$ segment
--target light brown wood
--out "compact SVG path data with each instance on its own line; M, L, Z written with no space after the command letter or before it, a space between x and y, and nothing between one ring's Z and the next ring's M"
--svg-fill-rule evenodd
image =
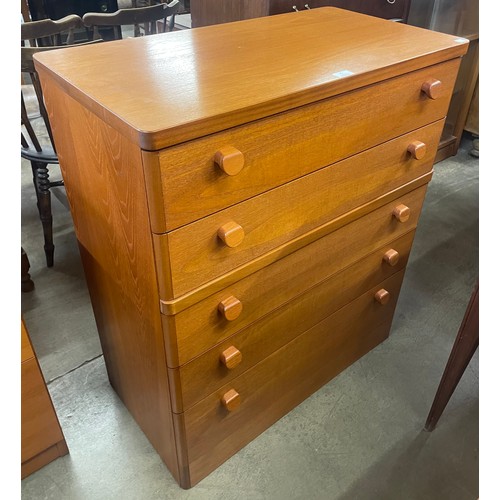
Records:
M441 81L435 78L431 78L422 84L422 90L430 99L434 100L438 98L442 95L443 89L443 85Z
M374 297L376 301L382 305L386 305L389 301L391 297L390 298L390 294L387 290L383 289L380 289L375 293Z
M383 158L386 154L387 164L411 165L413 159L408 155L402 155L410 142L417 140L428 144L428 155L425 159L430 166L438 144L435 138L436 129L441 134L444 121L418 130L413 130L445 118L459 61L454 60L308 106L285 113L156 153L146 153L146 176L152 176L155 180L147 183L155 191L149 195L152 209L159 212L165 225L154 226L153 231L159 233L176 228L321 168L359 152L367 150L361 157L368 164L377 156L377 166L384 169ZM237 176L227 176L213 163L213 152L229 141L245 155L245 167ZM428 100L420 91L421 82L429 75L438 75L445 83L446 89L441 99ZM396 143L382 144L377 152L369 149L397 136L405 135L405 139L395 139ZM408 175L411 170L403 168L398 175ZM289 162L290 154L301 161ZM156 180L161 177L161 194ZM372 113L365 113L366 106L372 109Z
M27 331L23 320L21 320L21 442L21 477L23 478L59 457L69 453L50 395L48 391Z
M409 207L403 204L399 204L394 208L393 213L394 216L399 222L404 223L408 221L411 215L411 211Z
M327 8L96 45L35 55L45 94L110 382L181 486L188 489L315 390L383 340L388 335L411 245L461 58L467 47L467 40L336 9ZM129 73L132 64L145 70Z
M390 249L384 254L383 259L386 262L391 266L395 266L399 261L400 257L400 255L398 251L392 248Z
M160 300L161 311L165 314L175 314L187 308L201 300L209 296L263 268L308 245L336 230L372 212L385 205L394 202L390 207L391 213L389 218L394 218L392 212L393 208L402 197L412 192L418 193L420 188L424 188L423 193L427 184L432 179L432 171L430 173L383 195L370 202L355 209L312 230L300 237L293 239L262 256L242 266L236 268L225 274L174 300ZM160 287L160 296L165 296L168 291L167 287L161 287L167 280L167 275L159 274L162 278L159 283ZM160 243L167 242L165 238L155 238L156 244L160 249L155 255L162 255ZM167 256L168 252L163 251L163 255ZM157 269L163 269L160 264Z
M237 222L231 221L226 223L219 227L217 231L217 235L222 242L228 247L233 248L239 246L243 241L245 237L245 233L243 228Z
M415 228L420 213L426 190L425 186L394 202L403 201L413 208L411 218L406 224L399 224L392 215L394 203L386 205L303 248L300 252L295 252L233 284L211 296L174 315L163 316L164 328L170 340L171 347L167 353L167 361L170 368L182 365L277 308L285 304L297 296L365 256ZM227 322L218 312L218 304L230 294L237 296L245 305L240 316L235 321ZM383 255L390 247L378 257L376 268L381 267ZM363 234L365 238L357 238L358 234ZM343 284L344 293L348 296Z
M221 300L218 305L218 310L223 316L227 321L233 321L237 319L240 315L243 309L243 306L240 300L232 295Z
M404 269L407 262L414 235L413 231L392 242L401 252L402 258L396 267L383 266L380 260L386 247L381 248L322 282L234 334L219 344L179 368L169 370L169 377L176 397L173 403L173 410L178 413L185 411L197 402L258 363L290 341L364 293L368 289ZM220 365L220 354L235 347L242 353L240 363L229 370ZM205 381L200 385L199 380Z
M226 349L220 354L220 362L228 369L233 369L241 363L242 359L242 354L235 346L231 346Z
M208 27L201 30L182 30L162 35L136 38L72 49L70 54L58 51L36 55L34 61L60 83L64 90L115 129L146 150L155 150L225 129L335 95L463 55L467 49L467 40L458 41L456 37L329 7ZM129 72L130 61L139 60L148 67L148 71ZM120 81L120 92L116 92L115 85L96 85L104 74L108 82ZM137 89L147 89L147 98L141 93Z
M407 149L414 159L415 159L419 160L424 158L426 154L427 148L426 144L424 142L418 141L412 141L409 145Z
M183 480L178 467L173 430L162 327L158 311L158 292L155 274L152 239L148 222L148 209L144 185L138 181L142 178L140 150L65 93L53 79L43 78L44 94L51 122L81 255L110 382L177 480Z
M395 301L382 308L373 299L374 290L370 290L340 311L330 316L246 372L206 398L182 415L187 432L187 446L190 451L190 477L194 484L299 403L333 377L387 337ZM220 403L220 398L231 388L240 394L242 402L240 408L228 413ZM397 297L403 273L401 272L383 284Z
M236 175L241 172L245 164L245 159L243 153L237 149L231 146L227 146L220 149L215 153L214 158L214 162L219 166L222 171L228 175L232 176Z
M221 401L222 404L225 409L230 412L236 410L240 406L241 402L241 396L233 389L231 389L222 396Z

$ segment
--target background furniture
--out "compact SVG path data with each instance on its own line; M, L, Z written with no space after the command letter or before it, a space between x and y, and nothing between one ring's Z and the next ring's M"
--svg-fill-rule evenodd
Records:
M244 0L191 0L190 5L192 21L192 26L196 27L229 22L246 19L309 9L327 6L332 6L354 11L383 18L406 22L410 6L412 0L256 0L252 1Z
M479 346L479 285L477 284L472 294L466 311L437 391L424 428L428 431L434 430L448 402L470 361Z
M438 161L456 154L467 121L479 75L479 0L413 0L409 14L408 22L413 25L469 39L469 49L463 59L457 79L436 159ZM472 122L478 120L478 112L475 117L471 117ZM477 109L473 107L472 114Z
M67 445L56 414L25 325L21 319L21 461L21 478L24 478L59 457L69 453Z
M189 488L337 374L385 339L388 335L458 68L467 46L453 37L330 7L233 23L163 37L162 44L150 36L96 46L77 51L39 54L36 61L55 126L57 145L65 160L61 164L110 382L182 487ZM98 83L103 72L110 80L122 79L120 94ZM143 64L146 53L148 64L144 71L126 73L131 64Z
M21 246L21 292L31 292L34 288L34 283L31 279L29 272L30 267L30 263L27 254Z

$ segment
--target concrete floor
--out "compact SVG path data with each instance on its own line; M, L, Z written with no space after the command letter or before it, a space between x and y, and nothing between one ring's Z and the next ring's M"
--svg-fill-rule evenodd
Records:
M478 496L478 353L474 356L435 430L429 434L422 429L478 274L478 160L469 155L471 139L466 135L458 155L437 164L424 207L389 339L314 394L191 490L181 490L108 383L106 373L69 212L57 198L53 196L55 264L52 269L45 268L41 227L38 219L29 165L23 164L22 187L22 243L30 258L35 290L22 296L22 311L71 452L22 481L22 499L100 500L199 499L243 499L476 500Z

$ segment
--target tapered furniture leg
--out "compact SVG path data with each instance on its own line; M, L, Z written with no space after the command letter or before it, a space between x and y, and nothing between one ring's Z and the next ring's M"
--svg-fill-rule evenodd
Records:
M454 344L431 408L425 426L425 430L432 431L435 427L464 372L479 345L479 285L476 284Z
M28 257L23 248L21 248L21 288L22 292L31 292L34 288L34 283L31 279L29 272L30 265Z

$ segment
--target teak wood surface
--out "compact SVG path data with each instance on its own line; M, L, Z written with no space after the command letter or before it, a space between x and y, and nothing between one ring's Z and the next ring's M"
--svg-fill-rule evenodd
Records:
M256 364L293 339L364 293L397 272L405 268L413 239L414 230L401 238L382 248L303 293L224 341L180 368L168 370L173 398L173 411L179 413L188 409L200 400ZM229 369L220 362L220 354L233 345L241 354L241 361L234 368ZM396 249L401 256L394 268L383 261L384 253L390 249ZM204 334L209 336L209 331Z
M457 59L330 99L229 130L155 153L145 152L144 159L153 231L159 233L169 231L318 169L445 117L460 61ZM214 162L215 153L228 144L244 153L245 165L241 172L233 176L226 175ZM430 99L421 90L422 83L436 77L442 82L442 95L436 99ZM389 161L396 161L397 148L402 147L405 153L407 145L386 144L380 151L374 150L371 155L380 155L379 164L389 148L395 148ZM426 160L434 157L431 146ZM423 132L425 139L433 132ZM397 161L408 159L403 154Z
M183 421L187 431L187 447L189 451L189 468L191 481L194 485L211 470L227 459L239 449L341 371L382 341L388 336L391 322L404 271L400 271L343 308L325 319L235 379L226 384L184 413L173 417ZM224 393L233 388L241 397L241 406L233 412L228 412L221 404L220 399ZM387 289L391 295L390 302L383 306L374 300L374 294L381 288Z
M467 50L468 40L330 7L266 17L238 22L73 48L70 54L63 50L34 55L37 71L57 80L63 89L108 124L144 149L155 150L229 128L428 66L462 56Z
M235 283L211 296L174 315L162 315L168 344L167 355L169 366L174 367L185 363L294 297L363 257L388 242L415 228L425 196L426 190L424 186L384 206L291 254ZM243 303L243 311L235 321L229 322L220 315L217 308L219 303L229 296L237 297ZM410 220L402 224L395 220L391 212L397 204L404 204L411 208Z

